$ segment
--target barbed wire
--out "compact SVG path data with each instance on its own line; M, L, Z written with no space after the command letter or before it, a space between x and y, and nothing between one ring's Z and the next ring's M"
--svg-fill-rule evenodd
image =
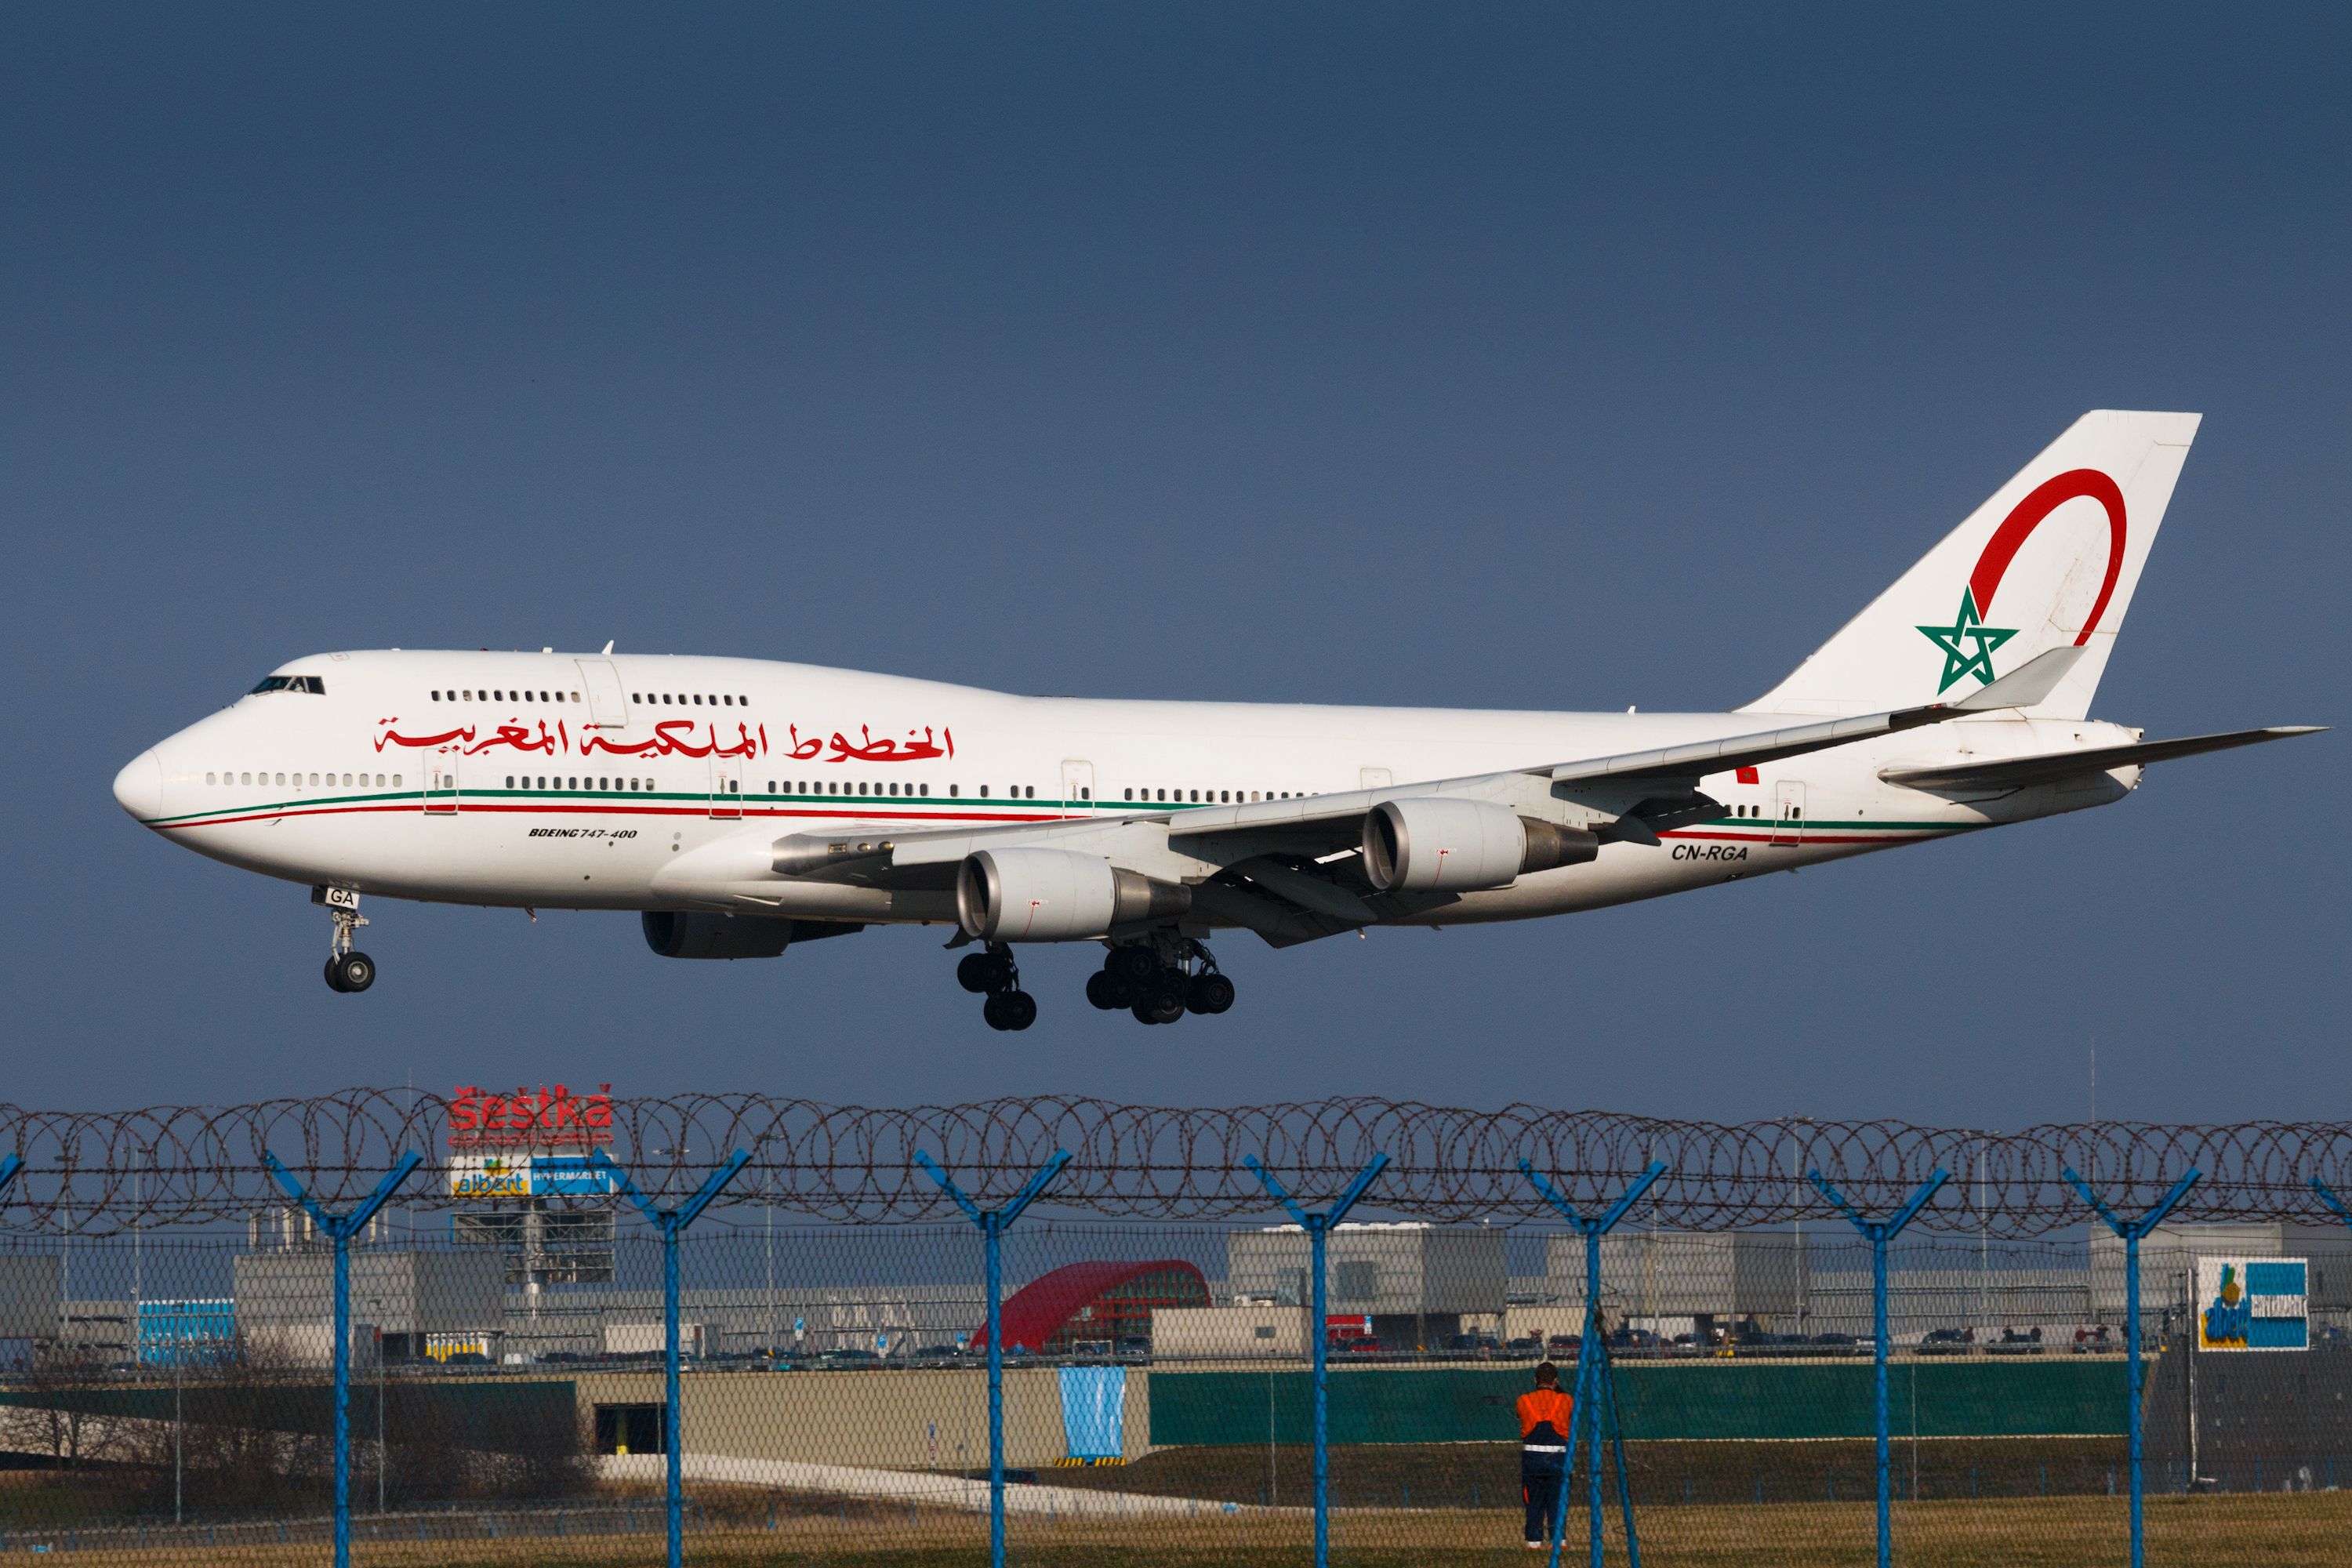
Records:
M2002 1132L1869 1121L1784 1120L1728 1125L1514 1105L1490 1111L1358 1098L1225 1109L1132 1106L1084 1098L1044 1097L891 1110L740 1093L612 1100L609 1126L572 1130L572 1153L593 1137L656 1199L687 1194L734 1148L751 1159L720 1201L835 1222L885 1223L940 1218L954 1209L914 1160L919 1150L939 1160L983 1205L1010 1196L1058 1147L1074 1157L1050 1194L1061 1213L1107 1218L1215 1220L1265 1215L1275 1207L1243 1160L1255 1155L1309 1206L1331 1198L1376 1151L1391 1158L1364 1210L1440 1222L1543 1218L1551 1214L1519 1168L1523 1159L1585 1209L1603 1207L1654 1159L1667 1168L1641 1207L1643 1224L1679 1229L1733 1229L1839 1217L1806 1178L1816 1170L1864 1212L1891 1209L1938 1168L1952 1179L1917 1222L1927 1229L2024 1238L2081 1224L2087 1215L2062 1172L2079 1171L2119 1215L2146 1209L2190 1168L2202 1173L2179 1218L2336 1223L2308 1182L2352 1191L2352 1122L2051 1124ZM411 1090L356 1089L314 1098L106 1112L37 1111L0 1104L0 1150L21 1156L26 1171L0 1202L0 1228L88 1234L243 1219L286 1204L261 1162L270 1151L331 1208L364 1197L403 1150L427 1161L396 1201L408 1209L468 1205L449 1180L468 1152L451 1149L453 1099Z

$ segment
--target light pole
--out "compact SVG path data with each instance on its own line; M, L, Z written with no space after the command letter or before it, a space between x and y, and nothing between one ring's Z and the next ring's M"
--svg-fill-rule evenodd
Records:
M764 1313L764 1342L771 1369L775 1361L776 1310L773 1255L774 1192L772 1165L763 1165L762 1181L766 1207L764 1227L765 1303ZM774 1139L772 1134L762 1134L754 1139L752 1149L754 1158L759 1159L764 1147Z
M379 1519L385 1513L388 1452L385 1440L385 1399L386 1388L383 1348L383 1301L377 1298L370 1298L370 1303L375 1333L375 1357L377 1363L376 1435L377 1440L376 1464Z

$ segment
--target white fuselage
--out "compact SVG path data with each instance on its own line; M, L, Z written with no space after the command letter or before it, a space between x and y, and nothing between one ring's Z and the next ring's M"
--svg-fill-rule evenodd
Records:
M780 836L851 823L938 827L1166 814L1211 804L1322 795L1550 764L1756 731L1756 713L1561 713L1029 698L918 679L745 658L388 650L318 655L281 666L284 689L254 693L163 742L123 771L116 793L146 825L206 856L268 876L397 898L502 906L631 910L735 909L723 845L740 840L749 866ZM1961 800L1881 783L1881 769L2128 742L2135 732L2100 722L1985 716L1789 759L1746 780L1727 773L1703 782L1727 814L1666 832L1660 846L1611 842L1593 862L1522 876L1512 887L1471 893L1446 909L1443 923L1539 916L1611 904L2114 801L2137 782L2137 768ZM914 892L856 918L952 922L951 895ZM760 900L764 913L839 917L826 889L810 889L806 908L772 885Z

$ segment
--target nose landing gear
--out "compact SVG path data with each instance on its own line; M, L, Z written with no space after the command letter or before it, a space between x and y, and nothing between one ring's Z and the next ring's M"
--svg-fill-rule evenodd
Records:
M1232 1007L1235 994L1234 984L1219 972L1206 946L1194 939L1178 938L1164 942L1126 943L1110 947L1102 970L1088 978L1086 988L1087 1001L1100 1010L1128 1009L1139 1023L1172 1024L1188 1013L1218 1015Z
M328 986L338 993L355 994L369 989L376 976L376 967L372 959L353 947L353 931L371 923L358 913L359 895L352 889L322 886L312 889L312 901L328 909L334 929L324 973Z
M982 1016L991 1027L1003 1032L1027 1029L1036 1019L1037 1006L1034 997L1019 988L1019 972L1007 945L992 942L983 952L968 954L958 963L957 979L966 991L987 994Z

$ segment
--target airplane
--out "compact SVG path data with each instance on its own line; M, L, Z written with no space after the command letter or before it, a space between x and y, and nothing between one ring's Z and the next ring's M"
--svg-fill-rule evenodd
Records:
M367 991L376 966L354 943L362 896L489 906L636 911L652 951L672 959L751 959L879 924L941 925L991 1027L1024 1030L1037 1016L1015 955L1028 942L1099 942L1108 952L1086 998L1152 1025L1226 1011L1236 993L1207 945L1219 932L1251 931L1276 949L1381 925L1443 927L1584 911L2105 805L2131 794L2149 763L2315 731L2297 725L2163 740L2086 716L2201 416L2098 410L2084 415L1779 685L1737 710L1693 713L1497 711L1032 697L796 663L691 656L387 650L320 653L284 663L236 702L140 753L113 781L117 802L148 829L230 866L309 886L332 921L325 980L339 993Z

